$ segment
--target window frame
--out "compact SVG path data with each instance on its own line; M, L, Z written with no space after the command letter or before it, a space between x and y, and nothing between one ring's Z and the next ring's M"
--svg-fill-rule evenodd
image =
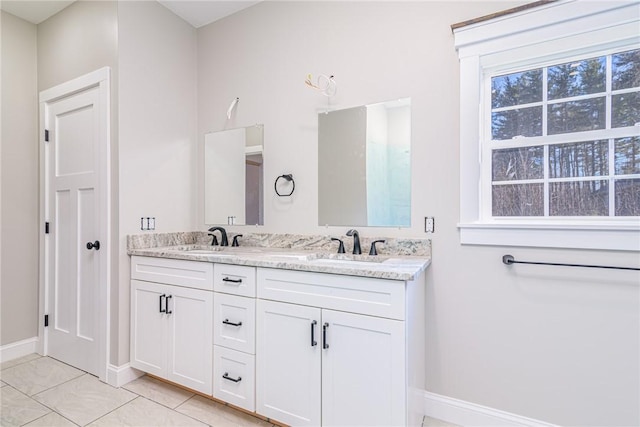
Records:
M491 77L629 50L640 48L640 36L637 29L640 24L640 4L628 2L605 3L574 0L564 0L454 29L455 44L460 60L460 156L461 178L459 231L462 244L629 250L640 250L640 222L637 217L491 217L491 151L497 147L491 143ZM528 142L568 141L567 137L582 141L602 139L602 130L528 138ZM606 139L629 135L630 127L607 130Z

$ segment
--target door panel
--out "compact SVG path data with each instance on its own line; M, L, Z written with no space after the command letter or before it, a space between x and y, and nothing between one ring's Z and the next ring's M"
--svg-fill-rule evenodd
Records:
M168 318L162 311L164 307L164 299L167 294L166 287L158 284L131 280L131 289L131 366L152 374L162 376L166 371L166 358Z
M54 330L62 333L59 340L50 342L50 351L55 351L56 345L61 346L67 345L63 339L73 328L73 308L75 304L75 292L72 273L76 265L72 250L73 243L75 239L74 230L69 221L73 211L72 199L69 189L55 192L55 220L53 228L58 231L54 234L56 258L53 271L54 275L53 288L54 308L52 316Z
M212 394L213 329L213 292L171 286L167 286L170 296L167 307L170 328L169 337L169 358L167 378L188 387L207 394Z
M342 425L357 426L377 426L406 425L405 404L405 358L403 342L404 324L400 321L328 310L322 310L322 323L327 325L327 341L328 349L323 350L322 365L322 426Z
M97 330L95 326L98 320L96 316L98 311L94 303L97 297L97 285L99 278L96 258L98 253L94 250L83 250L82 244L96 239L95 226L95 201L93 189L79 189L78 194L78 225L77 229L79 234L78 243L80 247L78 261L78 274L79 280L77 284L77 321L78 336L86 340L93 341L96 337Z
M55 120L55 127L56 133L50 135L56 138L57 143L55 147L56 171L57 177L90 172L94 172L94 145L93 140L94 136L92 132L95 126L94 121L95 112L93 103L89 102L79 108L73 109L78 106L78 99L74 98L66 101L62 101L56 105L56 109L63 112L56 115Z
M321 386L320 359L321 355L320 336L320 308L302 306L263 300L257 300L256 393L256 411L260 414L290 425L320 425ZM317 345L311 346L311 324L316 321L315 336Z
M45 113L50 133L46 158L47 182L47 198L53 201L53 211L47 214L52 225L51 236L54 244L51 256L53 268L49 273L51 287L49 307L54 326L48 333L48 355L93 374L99 374L99 345L97 341L100 306L98 295L101 265L105 264L106 250L87 249L86 244L100 239L100 216L105 215L100 209L98 193L100 181L100 155L99 142L104 141L100 126L100 89L96 86L45 105Z

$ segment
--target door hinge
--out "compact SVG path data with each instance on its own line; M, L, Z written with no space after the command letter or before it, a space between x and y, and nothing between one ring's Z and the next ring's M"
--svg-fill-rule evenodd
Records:
M49 234L50 230L49 224L50 224L49 222L45 222L45 234Z
M48 142L49 140L49 130L45 129L45 142Z
M48 315L44 315L44 326L47 327L49 326L49 315L47 314Z

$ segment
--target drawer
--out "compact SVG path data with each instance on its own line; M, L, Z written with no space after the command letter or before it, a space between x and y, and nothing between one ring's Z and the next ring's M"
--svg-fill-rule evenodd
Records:
M213 397L249 411L255 412L255 356L222 347L215 345L213 350L214 358L213 364L214 368L213 389Z
M222 264L215 264L214 271L214 291L250 297L256 297L256 267Z
M222 346L247 353L255 354L255 321L256 317L255 306L256 299L226 294L216 292L214 295L214 323L213 327L214 335L214 344Z
M204 262L137 256L131 256L131 279L152 282L175 285L205 290L213 291L213 264L208 262Z
M257 294L258 298L323 308L400 320L405 320L405 292L406 282L402 281L330 274L263 268L257 268Z

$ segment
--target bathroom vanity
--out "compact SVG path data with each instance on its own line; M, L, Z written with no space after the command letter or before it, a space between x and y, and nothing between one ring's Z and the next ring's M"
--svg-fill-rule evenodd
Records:
M131 366L200 392L268 419L290 425L419 425L423 414L420 393L424 388L424 271L431 259L427 256L396 256L382 255L378 258L334 254L317 250L267 247L215 248L199 245L175 245L166 247L131 248Z

